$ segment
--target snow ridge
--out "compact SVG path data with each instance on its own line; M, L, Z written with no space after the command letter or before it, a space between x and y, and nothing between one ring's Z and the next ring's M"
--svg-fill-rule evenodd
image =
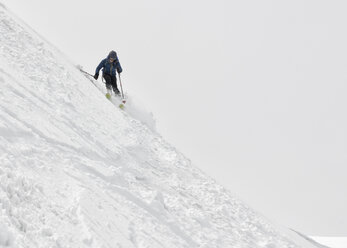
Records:
M0 98L0 247L65 247L194 247L207 248L228 247L239 248L316 247L300 237L293 238L286 235L275 226L234 197L225 189L192 165L190 161L170 145L157 133L130 114L116 107L104 97L86 77L57 50L0 6L0 83L2 88Z

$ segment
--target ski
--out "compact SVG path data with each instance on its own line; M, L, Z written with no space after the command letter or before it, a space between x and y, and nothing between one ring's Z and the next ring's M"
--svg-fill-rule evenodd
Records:
M106 92L105 97L113 103L112 101L112 97L111 93L107 93ZM118 107L123 110L124 110L125 106L125 104L123 100L122 103L119 104Z

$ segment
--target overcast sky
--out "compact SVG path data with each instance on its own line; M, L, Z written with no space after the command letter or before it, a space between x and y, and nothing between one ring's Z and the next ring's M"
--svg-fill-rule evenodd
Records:
M187 0L166 1L162 0L92 1L72 0L0 0L6 6L75 62L91 73L112 48L117 51L124 71L122 77L125 90L142 101L155 115L160 133L188 157L199 167L257 210L274 221L310 235L323 236L336 235L347 236L347 119L346 115L347 93L347 37L346 33L347 1L299 0L286 1L268 0L223 1Z

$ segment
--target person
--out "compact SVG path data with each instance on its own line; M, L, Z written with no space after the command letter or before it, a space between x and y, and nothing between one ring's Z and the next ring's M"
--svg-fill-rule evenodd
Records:
M119 61L116 51L112 51L108 54L107 58L103 59L97 67L95 73L94 78L97 80L99 76L99 71L102 69L103 74L102 75L106 82L106 86L107 90L111 91L111 87L112 88L115 94L119 96L120 93L117 86L117 81L116 74L118 71L119 75L122 71L122 68Z

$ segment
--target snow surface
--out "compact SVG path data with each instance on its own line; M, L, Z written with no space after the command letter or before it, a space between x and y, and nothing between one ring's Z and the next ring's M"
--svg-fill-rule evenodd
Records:
M93 82L84 75L61 53L12 14L0 5L0 82L1 86L0 99L0 247L113 247L150 247L253 248L260 247L273 248L318 247L295 233L274 225L233 196L225 189L192 165L190 161L166 142L155 130L152 116L133 104L123 111L105 98L98 88L98 82Z
M312 237L314 240L331 248L346 248L347 246L347 237Z

